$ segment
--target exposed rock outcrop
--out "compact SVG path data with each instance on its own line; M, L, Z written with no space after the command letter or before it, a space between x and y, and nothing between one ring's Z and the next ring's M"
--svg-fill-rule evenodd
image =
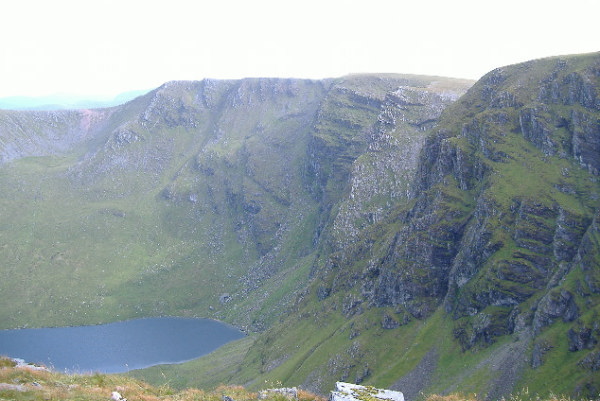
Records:
M366 401L376 399L374 400L395 401L404 401L404 396L402 392L365 386L342 382L336 382L336 391L331 392L329 400L332 401Z
M486 75L459 100L445 109L432 133L420 143L420 159L408 169L413 175L405 197L397 197L383 213L371 212L372 222L352 225L349 216L359 216L356 199L361 183L378 181L362 178L354 184L348 200L341 204L333 227L340 233L340 251L334 253L320 267L320 303L337 302L336 306L348 318L356 318L371 308L384 308L380 328L391 330L401 327L404 319L426 320L442 305L454 320L454 337L464 350L486 348L503 336L514 335L524 353L529 338L536 343L533 354L523 360L538 368L555 353L558 345L546 335L559 322L566 324L562 338L567 338L570 352L587 352L597 348L597 337L586 323L596 318L600 277L598 214L599 185L597 164L600 157L598 122L600 83L600 59L597 53L578 58L559 58L539 60L495 70ZM493 392L498 397L515 385L526 363L521 363L518 372L505 375ZM401 119L387 111L380 118L382 128ZM585 366L594 366L594 353L589 352ZM398 96L395 104L416 104ZM597 383L589 374L581 372L587 383ZM349 177L356 179L365 173L360 169ZM359 157L353 165L363 166ZM351 294L336 298L338 292Z

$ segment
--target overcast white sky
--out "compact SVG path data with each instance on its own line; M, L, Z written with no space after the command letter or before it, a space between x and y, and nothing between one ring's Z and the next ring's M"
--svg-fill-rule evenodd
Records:
M58 93L97 95L112 95L129 90L154 88L169 80L214 78L275 77L324 78L359 72L390 72L441 75L476 79L495 67L547 56L600 51L600 0L414 0L410 1L396 0L194 0L20 0L3 2L0 19L0 97L16 95L37 96Z

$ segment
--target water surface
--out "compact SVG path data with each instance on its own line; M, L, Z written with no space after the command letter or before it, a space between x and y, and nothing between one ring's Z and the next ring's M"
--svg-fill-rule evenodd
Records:
M72 327L0 330L0 355L23 359L28 362L41 364L60 371L86 373L90 372L111 373L118 373L165 363L181 363L204 355L231 341L241 338L245 335L236 328L214 320L203 319L165 317L138 319L101 325Z

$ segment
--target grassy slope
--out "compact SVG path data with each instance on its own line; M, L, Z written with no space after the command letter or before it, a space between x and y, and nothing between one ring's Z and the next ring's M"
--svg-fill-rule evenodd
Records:
M219 386L212 390L201 390L194 388L179 390L167 385L153 386L145 382L121 375L105 375L101 374L85 375L68 375L40 370L35 370L25 367L15 367L11 360L0 359L0 399L7 399L18 401L28 401L58 399L66 401L86 400L91 401L98 401L110 399L113 391L117 391L122 396L131 401L219 401L226 397L239 401L253 401L259 399L263 399L267 401L281 401L290 399L279 394L267 392L265 396L238 386ZM472 401L481 400L481 395L464 392L462 393L453 393L447 396L431 395L425 398L426 401ZM572 398L552 396L541 398L535 398L530 392L524 391L512 395L509 399L513 401L522 401L534 399L541 401L572 401ZM299 401L325 401L324 397L300 390L295 399ZM264 383L263 389L277 387L277 383ZM372 397L364 396L363 401L369 401Z
M329 316L329 323L322 325L306 320L294 323L294 334L273 332L255 339L246 339L229 345L204 358L180 365L161 366L134 372L132 376L147 380L156 385L168 385L178 388L194 387L213 388L221 383L239 384L255 389L263 388L265 382L280 382L285 386L301 386L325 394L332 389L332 383L339 380L354 382L369 369L370 374L364 384L387 388L395 386L400 391L409 391L410 383L396 384L398 378L413 372L412 380L424 385L423 394L475 393L485 395L490 388L490 383L500 375L498 353L510 352L514 339L504 338L487 348L463 352L453 337L454 321L441 311L426 321L416 321L394 330L385 330L378 325L381 311L372 311L350 321L334 313ZM569 363L575 357L561 351L545 364L543 373L527 370L516 390L527 389L532 399L537 396L548 397L554 394L569 394L578 376ZM543 377L555 374L558 370L566 380L549 384ZM419 370L420 362L429 355L431 359L427 368L432 370ZM269 351L261 351L263 341L269 343ZM352 333L358 331L360 335L353 337Z
M20 160L11 171L12 176L3 178L3 221L4 267L5 299L2 322L5 327L30 322L36 325L93 323L112 319L120 313L118 303L119 294L111 293L124 281L130 282L137 277L137 273L151 266L163 264L165 259L182 253L182 248L175 240L157 228L160 224L157 207L151 203L152 197L145 194L124 199L103 199L87 202L80 202L85 195L72 190L63 174L64 168L55 168L56 174L49 174L44 160ZM27 302L23 303L23 295Z
M161 128L160 135L164 138L177 137L173 150L174 159L160 175L118 171L96 177L92 183L73 183L69 178L69 170L75 168L74 159L50 157L19 160L3 168L2 181L3 246L3 292L6 296L1 320L4 327L31 325L68 325L109 321L142 315L169 314L208 315L212 305L218 306L219 293L226 292L224 275L242 275L241 261L243 257L238 239L226 229L218 244L228 252L215 252L211 247L211 230L196 230L193 211L188 208L177 208L161 200L161 190L179 171L181 164L195 156L197 135L187 130ZM136 153L136 143L126 150ZM161 146L161 137L154 141Z
M255 340L256 336L250 336L227 344L207 356L183 364L173 365L160 365L140 370L135 370L127 373L127 376L135 377L160 386L165 385L178 389L194 387L206 389L213 389L224 383L230 383L232 378L238 371L244 356Z

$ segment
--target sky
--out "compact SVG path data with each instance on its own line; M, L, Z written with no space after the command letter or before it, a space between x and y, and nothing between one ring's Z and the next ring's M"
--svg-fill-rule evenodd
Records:
M231 79L250 77L289 77L318 79L356 73L411 73L477 79L494 68L542 57L600 51L600 34L598 22L600 0L411 0L208 0L20 0L3 2L0 18L0 96L40 96L61 93L81 95L111 96L131 90L150 89L172 80Z

